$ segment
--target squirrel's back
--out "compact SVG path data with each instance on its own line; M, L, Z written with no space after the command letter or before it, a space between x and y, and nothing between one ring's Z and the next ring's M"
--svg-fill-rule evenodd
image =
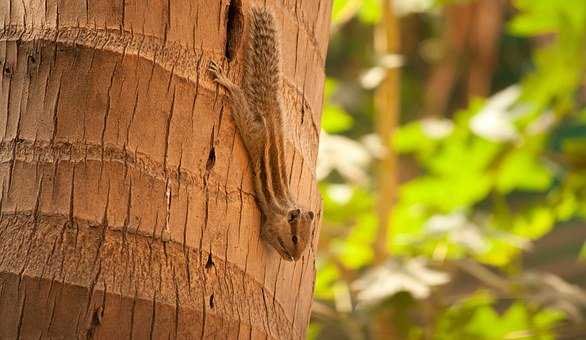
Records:
M276 100L279 86L280 76L279 53L280 47L278 41L278 33L274 16L267 7L252 7L251 16L249 43L249 47L247 51L245 76L246 84L249 100L255 101Z

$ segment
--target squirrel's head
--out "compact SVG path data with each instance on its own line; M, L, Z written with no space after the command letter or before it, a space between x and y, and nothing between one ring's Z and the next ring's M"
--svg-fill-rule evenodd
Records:
M295 208L288 211L286 215L276 215L271 218L267 219L263 228L263 238L286 260L291 261L295 261L299 259L309 243L314 217L313 211L304 211L298 208Z

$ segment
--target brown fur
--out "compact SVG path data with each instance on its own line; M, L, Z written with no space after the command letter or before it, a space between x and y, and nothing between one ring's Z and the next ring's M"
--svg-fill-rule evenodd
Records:
M214 62L210 63L209 69L217 83L226 88L233 110L232 115L248 152L254 173L256 198L263 215L261 235L285 260L295 260L299 259L309 243L314 216L313 212L301 209L291 195L286 172L284 148L284 129L283 108L279 92L281 78L279 60L278 34L273 14L266 8L253 7L251 13L249 45L245 62L244 83L242 89L225 76L219 66Z

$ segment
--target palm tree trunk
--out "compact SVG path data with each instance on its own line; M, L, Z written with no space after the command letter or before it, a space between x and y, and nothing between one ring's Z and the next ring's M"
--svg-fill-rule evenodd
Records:
M259 238L260 214L256 205L247 155L230 116L230 108L205 71L210 59L223 63L235 80L240 78L246 45L246 23L251 1L140 1L118 0L69 1L57 0L0 0L0 185L0 339L81 338L117 339L304 338L309 318L315 271L314 260L319 226L314 233L312 247L298 263L285 262ZM327 46L331 1L302 0L295 3L267 0L282 27L283 93L292 129L287 137L291 187L301 202L319 212L321 203L314 176L322 98L324 56Z

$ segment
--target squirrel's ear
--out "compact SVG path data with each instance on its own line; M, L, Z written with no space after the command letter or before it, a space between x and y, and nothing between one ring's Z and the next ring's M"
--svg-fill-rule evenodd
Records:
M298 220L300 215L300 209L293 209L288 212L288 222L291 223L292 223Z

